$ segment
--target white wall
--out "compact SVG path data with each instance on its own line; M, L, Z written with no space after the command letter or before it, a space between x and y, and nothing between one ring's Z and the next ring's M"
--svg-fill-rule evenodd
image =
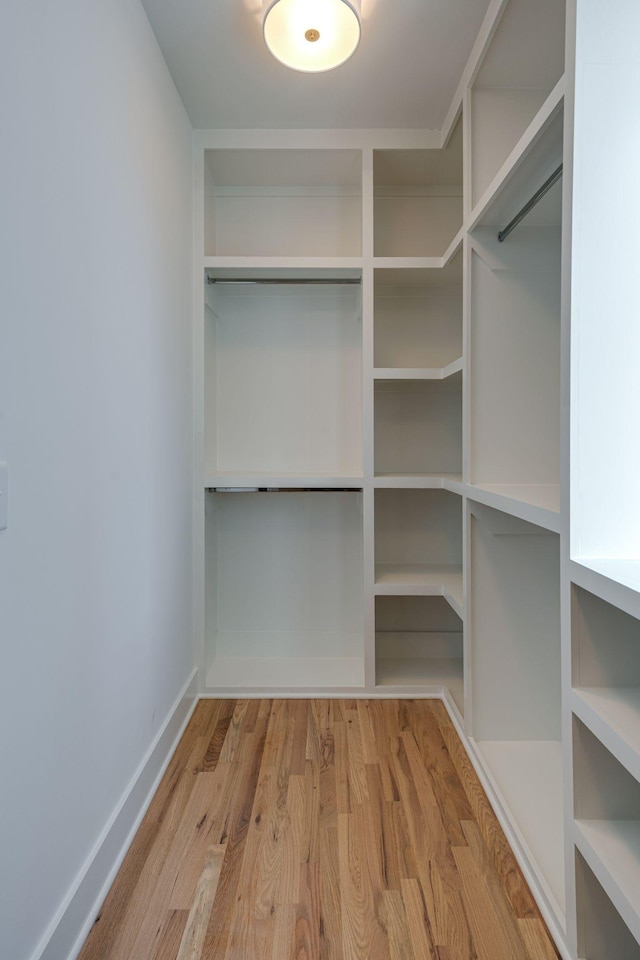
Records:
M190 304L192 267L191 128L139 0L23 0L3 5L0 35L0 114L2 118L0 246L0 459L9 461L9 525L0 540L0 957L20 960L39 955L47 931L192 671L191 561L192 419ZM63 945L45 954L63 960Z

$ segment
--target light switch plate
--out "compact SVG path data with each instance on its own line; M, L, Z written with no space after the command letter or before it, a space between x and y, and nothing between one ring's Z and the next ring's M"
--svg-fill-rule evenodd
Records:
M8 517L8 467L6 461L0 461L0 531L7 529Z

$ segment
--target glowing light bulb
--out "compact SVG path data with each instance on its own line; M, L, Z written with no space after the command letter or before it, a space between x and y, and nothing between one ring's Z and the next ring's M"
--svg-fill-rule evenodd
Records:
M265 0L266 8L263 27L265 43L274 57L289 68L304 72L323 72L339 66L349 59L358 47L361 33L359 0Z

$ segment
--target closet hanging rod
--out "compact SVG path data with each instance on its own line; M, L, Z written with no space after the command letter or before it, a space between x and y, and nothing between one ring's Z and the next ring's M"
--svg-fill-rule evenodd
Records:
M206 488L208 493L317 493L361 493L363 488L349 487L344 488L332 487L265 487L261 488L255 487L222 487L219 486Z
M497 235L499 242L503 242L512 231L528 214L555 184L561 178L563 171L563 166L561 163L557 168L543 184L533 196L507 225L504 229L500 231Z
M361 285L361 278L326 278L326 277L314 279L310 278L220 278L207 276L207 284L211 285L216 284L247 285Z

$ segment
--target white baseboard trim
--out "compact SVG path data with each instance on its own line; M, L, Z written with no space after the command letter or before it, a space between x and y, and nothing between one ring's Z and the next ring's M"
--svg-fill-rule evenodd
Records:
M136 771L65 898L32 956L30 960L76 960L154 795L198 700L197 670L194 670L179 694L166 719Z

